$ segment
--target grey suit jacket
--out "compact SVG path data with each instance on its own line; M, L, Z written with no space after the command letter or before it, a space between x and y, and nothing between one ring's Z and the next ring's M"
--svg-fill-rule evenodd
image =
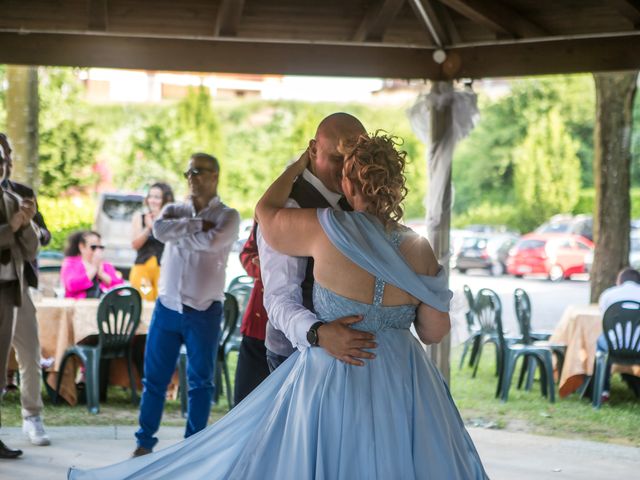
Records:
M17 197L11 193L1 189L0 192L2 196L1 201L4 202L4 210L6 213L7 221L0 224L0 249L10 248L11 256L11 260L17 273L19 288L15 290L14 304L17 306L21 305L23 283L24 283L24 262L34 260L37 254L39 243L38 236L32 222L29 226L20 229L16 232L13 232L8 222L15 212L18 211L20 203Z

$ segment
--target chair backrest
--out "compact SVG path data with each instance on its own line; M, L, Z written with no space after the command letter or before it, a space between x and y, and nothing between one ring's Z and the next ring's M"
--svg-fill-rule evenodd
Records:
M231 280L228 286L227 291L231 291L235 288L239 286L253 286L254 280L251 276L247 275L241 275L236 277Z
M603 319L603 330L608 346L610 359L615 363L631 364L640 363L640 303L633 301L623 301L612 304L605 312Z
M467 327L470 332L474 326L474 299L473 294L469 286L465 284L463 287L463 291L469 307L469 309L466 314Z
M474 308L475 318L483 333L488 334L497 334L500 344L504 344L504 336L501 317L502 307L499 297L492 289L484 288L477 293L474 304Z
M229 292L225 292L225 300L223 306L223 321L219 343L221 348L224 348L238 327L239 309L237 300L235 296Z
M514 305L516 316L524 344L532 344L531 331L531 304L529 296L523 289L517 288L514 292Z
M116 354L124 352L130 344L139 325L141 314L141 298L139 293L135 288L128 286L121 286L108 291L101 301L98 308L97 319L99 335L99 345L103 353L112 352Z
M239 314L240 318L242 318L246 309L253 287L253 278L248 276L238 277L231 282L227 292L231 293L236 299L238 304L239 310ZM235 282L238 278L244 278L252 280L250 283L246 283L246 279L240 282Z

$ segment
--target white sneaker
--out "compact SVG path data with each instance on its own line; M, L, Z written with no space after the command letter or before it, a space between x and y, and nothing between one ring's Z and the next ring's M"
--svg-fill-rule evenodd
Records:
M50 440L44 429L44 426L41 417L38 415L24 418L23 421L23 432L29 439L33 445L42 446L50 445Z

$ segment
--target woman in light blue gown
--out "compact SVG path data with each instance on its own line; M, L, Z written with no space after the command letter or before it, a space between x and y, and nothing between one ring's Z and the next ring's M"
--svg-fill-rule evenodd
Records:
M360 138L355 145L343 147L344 163L342 187L355 212L338 212L328 209L283 209L294 180L308 165L306 153L277 179L258 204L257 213L263 234L270 245L285 254L314 257L314 308L319 319L326 322L349 315L363 316L352 328L373 332L376 338L371 360L339 361L322 348L311 347L295 353L218 423L166 449L111 466L88 471L70 470L69 479L265 479L269 480L308 479L380 480L395 479L487 479L480 459L450 395L448 387L409 328L413 324L420 339L427 343L439 342L449 329L448 307L451 296L443 269L439 267L427 241L397 223L402 213L400 203L405 195L403 170L405 153L396 150L393 138L378 134Z

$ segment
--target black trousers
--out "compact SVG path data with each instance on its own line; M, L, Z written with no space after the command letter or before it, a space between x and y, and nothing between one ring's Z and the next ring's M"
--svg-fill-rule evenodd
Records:
M269 374L269 368L267 364L265 342L261 340L251 337L243 336L240 346L236 371L234 393L234 404L236 405L256 388Z

